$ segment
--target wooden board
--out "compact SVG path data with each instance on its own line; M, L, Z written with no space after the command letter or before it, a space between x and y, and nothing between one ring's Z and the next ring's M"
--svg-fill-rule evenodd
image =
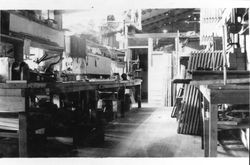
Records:
M6 96L5 96L0 96L0 112L24 112L25 110L25 98L23 97Z
M174 83L178 83L189 84L192 79L173 79L172 83L173 82Z
M224 80L222 79L213 79L209 80L196 80L190 81L190 84L193 85L204 85L215 84L219 84L223 85L224 84ZM227 83L230 84L245 84L249 83L248 84L250 83L250 79L248 78L236 78L238 79L232 78L234 79L227 79Z
M0 132L0 137L4 137L13 138L18 138L18 133L12 133L4 132Z
M239 90L221 90L211 91L211 102L214 104L218 104L222 103L227 104L249 104L249 98L250 100L249 94L250 96L249 90L243 90L237 89Z
M0 96L23 96L24 92L22 89L0 89Z
M4 118L0 117L0 129L7 130L18 130L19 128L19 123L18 118Z

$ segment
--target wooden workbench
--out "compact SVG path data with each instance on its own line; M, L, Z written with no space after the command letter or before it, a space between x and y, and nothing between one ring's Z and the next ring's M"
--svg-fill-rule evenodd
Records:
M86 91L109 90L120 88L128 88L135 87L137 91L138 107L139 109L141 106L141 80L119 81L110 81L104 80L106 81L97 80L99 81L93 81L89 82L83 81L65 82L45 83L27 83L24 81L14 81L6 83L0 83L0 117L5 114L12 113L18 113L18 126L16 130L18 133L0 132L0 136L7 137L14 137L18 138L19 150L19 157L28 157L27 146L27 141L28 137L27 128L27 114L29 110L29 95L34 94L45 94L49 95L54 94L58 94L76 92Z
M205 129L203 137L204 136L205 157L216 157L217 155L217 135L218 127L217 123L218 109L217 105L220 104L249 104L249 89L250 89L249 85L218 85L214 84L212 85L200 85L200 90L207 101L208 103L208 119L205 123L204 121L205 126L204 127Z
M218 113L218 109L217 104L249 104L249 95L250 73L249 71L233 70L228 70L227 73L227 81L226 81L228 85L223 85L224 82L223 77L223 71L212 71L196 70L191 72L191 79L190 84L199 87L203 95L203 104L204 102L203 108L208 107L208 113L203 112L203 135L204 143L205 157L213 157L217 156L217 137L218 123L217 125L218 119L217 120ZM234 128L240 127L240 126Z

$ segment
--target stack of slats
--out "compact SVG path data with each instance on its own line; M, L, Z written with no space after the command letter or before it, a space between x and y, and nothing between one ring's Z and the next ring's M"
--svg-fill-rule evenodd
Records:
M223 65L223 60L222 51L195 51L197 52L192 52L192 53L189 60L188 65L188 71L203 70L219 70Z
M185 84L184 89L183 99L180 111L179 112L178 124L178 128L177 132L180 134L187 134L196 135L200 135L201 131L200 129L201 127L201 120L200 93L199 89L192 85Z

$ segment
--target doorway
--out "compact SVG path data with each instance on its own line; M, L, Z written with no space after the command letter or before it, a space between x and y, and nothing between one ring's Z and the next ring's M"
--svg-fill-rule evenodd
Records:
M164 52L153 52L152 54L151 61L152 59L151 64L149 68L149 97L148 102L152 105L159 107L166 106L171 106L172 88L172 54L171 54Z
M135 73L136 77L142 79L142 85L141 87L142 91L141 95L143 103L144 102L148 102L148 49L146 48L134 48L132 49L131 50L131 60L134 61L138 61L138 63L132 63L132 70L137 73Z

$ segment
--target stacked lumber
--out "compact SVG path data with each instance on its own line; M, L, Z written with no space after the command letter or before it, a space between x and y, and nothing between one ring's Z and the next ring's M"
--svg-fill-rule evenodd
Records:
M23 92L23 90L21 89L7 89L1 88L0 91L0 126L1 132L0 136L3 132L3 130L14 131L20 130L19 129L19 112L23 112L25 108L25 97L22 96ZM16 83L20 84L19 82ZM8 83L5 84L9 85ZM20 83L23 84L23 83L24 82Z
M205 51L201 50L203 51L198 51L192 52L188 63L188 71L203 70L219 70L223 65L223 60L222 51Z
M15 131L19 129L19 123L18 114L14 113L10 112L12 113L0 113L0 129L3 130L10 130Z
M201 121L201 109L200 102L201 102L200 98L201 93L200 93L199 89L192 85L186 84L185 83L184 88L183 100L182 102L178 117L178 128L177 132L180 134L200 135Z
M19 128L19 122L18 118L0 118L0 129L5 130L10 130L17 131Z

